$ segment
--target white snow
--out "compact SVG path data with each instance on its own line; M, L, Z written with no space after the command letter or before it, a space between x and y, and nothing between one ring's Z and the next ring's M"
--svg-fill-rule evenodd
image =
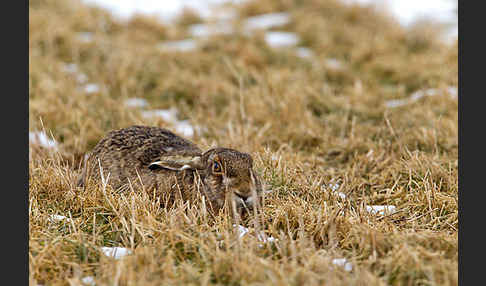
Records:
M142 117L149 119L155 117L159 117L168 123L172 125L177 133L185 137L193 137L195 129L188 120L183 120L181 121L177 119L177 109L173 108L168 109L162 109L150 110L142 111Z
M88 43L92 42L94 37L92 32L78 32L76 35L76 39L84 43Z
M177 111L174 107L169 109L162 109L150 110L142 111L141 115L145 118L161 117L164 121L173 122L177 121Z
M60 215L50 215L48 219L51 222L58 222L66 220L64 221L68 222L71 222L71 219L67 217Z
M454 86L448 86L446 90L450 97L454 99L457 99L458 95L458 88Z
M231 23L227 21L222 21L212 24L196 24L189 26L188 30L192 37L208 37L214 35L227 35L233 33L233 29Z
M97 284L94 281L94 277L92 276L86 276L81 279L81 282L86 285L93 286Z
M92 93L96 93L100 91L100 88L98 84L93 83L89 83L83 86L85 87L83 88L85 92L89 94Z
M144 14L156 16L163 22L168 23L172 22L178 15L180 15L184 8L188 8L194 11L203 18L209 18L213 16L212 9L214 6L226 3L240 3L244 0L174 0L167 1L148 0L83 0L84 3L98 6L110 10L114 16L123 19L128 19L137 14Z
M398 99L390 100L385 102L386 107L393 108L394 108L406 105L410 103L410 99L408 98L404 98L406 99Z
M86 82L88 79L87 75L83 73L77 73L76 75L76 79L78 83L82 84Z
M76 77L77 82L81 84L85 83L88 79L87 75L79 71L77 64L73 63L68 63L70 64L65 63L62 68L64 72L77 76Z
M227 22L231 20L233 20L237 18L239 13L238 12L235 8L236 7L229 6L225 6L223 2L223 5L215 5L212 7L208 17L204 18L204 20L208 21L212 21ZM236 4L239 2L244 2L242 1L225 1L229 3L231 2Z
M272 243L273 243L279 240L271 236L267 236L262 230L261 232L257 234L257 239L262 242L267 243L267 242ZM249 229L241 225L239 225L233 224L233 227L237 228L238 236L238 238L241 238L246 235L249 231Z
M265 243L273 243L279 240L271 236L267 236L263 231L257 234L257 236L258 240Z
M241 225L238 225L234 224L233 227L237 227L238 237L241 238L247 233L249 232L249 229Z
M335 190L339 189L340 185L337 183L329 183L328 187L329 185L329 188L333 191L337 191Z
M329 58L325 60L325 64L327 68L334 70L340 70L344 69L344 65L340 60L333 58Z
M366 206L366 210L371 213L380 215L391 214L395 212L396 211L396 207L392 205L374 205L370 206Z
M419 0L410 0L406 1L402 0L341 0L348 3L355 3L375 6L388 12L403 26L410 26L420 20L428 19L434 22L443 23L451 26L446 33L445 40L455 40L458 36L458 15L457 13L458 1L444 0L429 0L425 1Z
M164 51L176 51L185 52L194 50L197 48L197 44L195 40L191 39L183 39L185 40L175 41L168 41L159 43L157 47L161 50Z
M238 4L246 1L244 0L174 0L168 1L146 0L83 0L84 3L97 6L111 11L114 16L123 19L128 19L137 14L153 15L159 18L163 23L171 23L182 12L184 8L188 8L194 11L204 19L218 18L221 19L230 19L235 17L234 13L227 10L217 12L217 8L224 4L229 3ZM418 20L423 19L430 19L434 21L452 25L447 33L447 39L457 39L458 33L458 24L457 1L439 0L429 0L425 1L417 0L340 0L346 3L355 3L365 5L372 5L378 8L388 10L403 26L409 26ZM259 15L254 17L250 17L246 24L247 28L268 28L283 25L289 22L289 16L285 13L270 13L272 14Z
M348 272L352 270L352 264L349 262L347 262L346 258L335 258L337 259L333 259L332 262L334 265L338 265L339 266L344 267L344 270L348 271Z
M119 259L127 255L129 255L133 252L132 251L126 248L120 247L101 247L101 251L107 256L109 257L113 257L115 259Z
M140 108L148 106L148 101L142 98L129 98L124 101L124 105L128 107L136 108Z
M59 144L55 141L49 138L44 131L38 131L36 132L29 132L29 143L32 144L39 145L43 147L48 148L57 149Z
M339 192L335 193L342 199L343 199L343 200L347 198L345 197L347 197L345 193Z
M351 3L355 3L367 5L372 5L383 8L390 12L402 24L406 26L410 25L415 21L425 18L429 18L433 20L444 22L452 22L457 21L457 15L456 11L457 7L457 1L441 0L429 0L425 1L415 0L410 0L406 1L400 0L343 0L344 2Z
M439 94L441 92L437 89L434 89L430 88L432 89L420 90L419 90L413 93L410 97L411 100L414 101L418 100L423 97L428 96L434 96Z
M78 72L78 68L77 64L73 63L68 63L70 64L64 64L62 68L64 69L62 70L68 73L74 73Z
M268 31L270 32L266 32L264 37L265 41L269 46L274 47L282 47L293 46L299 43L300 39L299 38L295 33L278 31Z
M290 17L288 13L283 12L281 13L271 13L263 14L247 18L244 25L244 29L248 31L252 30L261 29L268 29L274 27L282 26L288 24L290 21Z
M230 34L234 32L232 21L235 17L235 13L230 17L226 17L217 21L213 21L206 23L196 24L189 26L188 31L192 37L208 37L213 35ZM287 24L290 20L288 13L272 13L264 14L247 18L244 22L243 27L244 32L248 35L251 35L254 30L262 29L262 30Z
M326 191L330 191L333 195L337 195L338 196L342 199L344 200L347 197L345 193L341 192L335 192L339 189L340 185L339 183L334 183L332 182L328 184L329 185L324 184L321 186L321 190Z
M194 127L186 120L182 120L184 121L175 122L173 123L176 133L177 133L185 137L193 137L194 133Z
M296 50L296 52L297 56L301 58L305 58L305 59L314 57L314 53L311 49L304 47L298 47Z
M457 87L450 86L443 90L438 89L434 88L431 88L423 90L420 90L416 91L410 95L410 97L399 99L389 100L385 102L385 106L390 108L394 108L410 104L424 97L429 96L437 96L443 94L441 93L446 93L453 99L457 99L457 93L458 95Z

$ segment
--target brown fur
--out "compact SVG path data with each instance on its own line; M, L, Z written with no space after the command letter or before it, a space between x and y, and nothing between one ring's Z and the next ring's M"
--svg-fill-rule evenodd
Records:
M262 186L259 178L252 168L253 160L249 154L226 148L215 148L204 152L193 143L163 128L143 126L132 126L132 127L111 131L94 148L86 159L85 167L78 183L79 187L86 185L86 180L92 178L99 181L102 174L111 186L122 191L130 188L130 183L134 189L144 189L151 194L155 190L156 194L172 201L178 197L184 200L193 200L199 190L205 196L209 207L216 212L222 208L228 195L233 199L240 215L246 207L252 208L254 199L250 199L255 193L259 200L262 193ZM221 172L214 172L215 162L220 164Z

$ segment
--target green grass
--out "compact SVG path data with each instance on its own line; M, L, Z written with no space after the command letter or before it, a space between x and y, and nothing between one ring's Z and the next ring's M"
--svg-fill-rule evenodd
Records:
M93 276L98 285L458 285L458 280L458 143L457 100L447 94L447 87L458 85L457 44L445 44L438 39L440 27L418 26L408 32L391 19L369 8L343 5L335 1L250 1L239 8L241 18L267 12L287 11L294 19L284 29L298 33L304 45L315 51L315 60L301 59L290 50L277 50L266 46L261 35L250 37L239 35L214 36L197 50L183 53L162 52L155 47L162 41L186 38L188 25L202 20L188 10L175 26L164 26L152 18L140 16L126 23L115 20L107 12L72 1L36 0L29 3L29 131L44 130L59 143L59 150L52 150L30 143L29 180L29 272L31 285L69 285L86 276ZM140 124L173 128L167 121L143 118L140 109L126 108L122 101L132 97L147 99L150 109L176 107L180 118L202 128L192 139L203 149L216 145L235 148L252 154L257 170L273 192L267 196L261 215L261 230L279 240L273 244L263 244L257 239L253 216L241 223L252 231L239 240L229 217L224 215L214 219L204 213L201 203L179 203L172 208L164 207L157 199L137 190L122 194L101 185L89 184L84 192L76 188L76 179L83 156L110 130ZM84 94L75 76L64 71L64 66L73 62L89 81L103 86L98 93ZM387 100L407 98L415 91L434 87L439 93L396 108L386 107ZM134 251L120 261L107 257L98 249L103 246L121 246ZM397 213L386 216L372 215L366 211L366 205L396 205ZM348 272L332 263L332 259L343 257L352 263L353 270ZM322 186L339 181L339 191L348 195L343 200ZM88 43L78 41L76 34L91 31L96 41ZM72 222L50 222L52 213L72 217ZM336 59L344 65L343 69L334 69L325 64L327 59Z

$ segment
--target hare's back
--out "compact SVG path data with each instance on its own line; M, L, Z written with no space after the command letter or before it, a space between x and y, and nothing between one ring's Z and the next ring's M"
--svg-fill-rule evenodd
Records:
M130 127L112 131L95 146L91 155L97 157L110 157L114 159L134 160L135 165L147 165L163 156L176 155L192 156L201 154L202 150L190 141L179 136L164 128L145 126L132 126Z

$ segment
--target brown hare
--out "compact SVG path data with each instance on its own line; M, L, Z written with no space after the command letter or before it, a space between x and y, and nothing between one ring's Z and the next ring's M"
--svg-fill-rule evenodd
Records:
M111 131L93 149L86 158L84 169L78 183L79 186L85 186L87 178L101 179L101 173L115 189L126 190L130 188L130 184L135 190L144 189L151 194L163 197L173 202L178 197L184 200L193 200L198 192L203 195L207 206L216 214L222 209L227 199L232 209L236 206L236 211L240 215L257 206L264 192L260 178L253 169L253 160L251 155L227 148L214 148L204 152L193 143L163 128L143 126L133 126L127 128Z

